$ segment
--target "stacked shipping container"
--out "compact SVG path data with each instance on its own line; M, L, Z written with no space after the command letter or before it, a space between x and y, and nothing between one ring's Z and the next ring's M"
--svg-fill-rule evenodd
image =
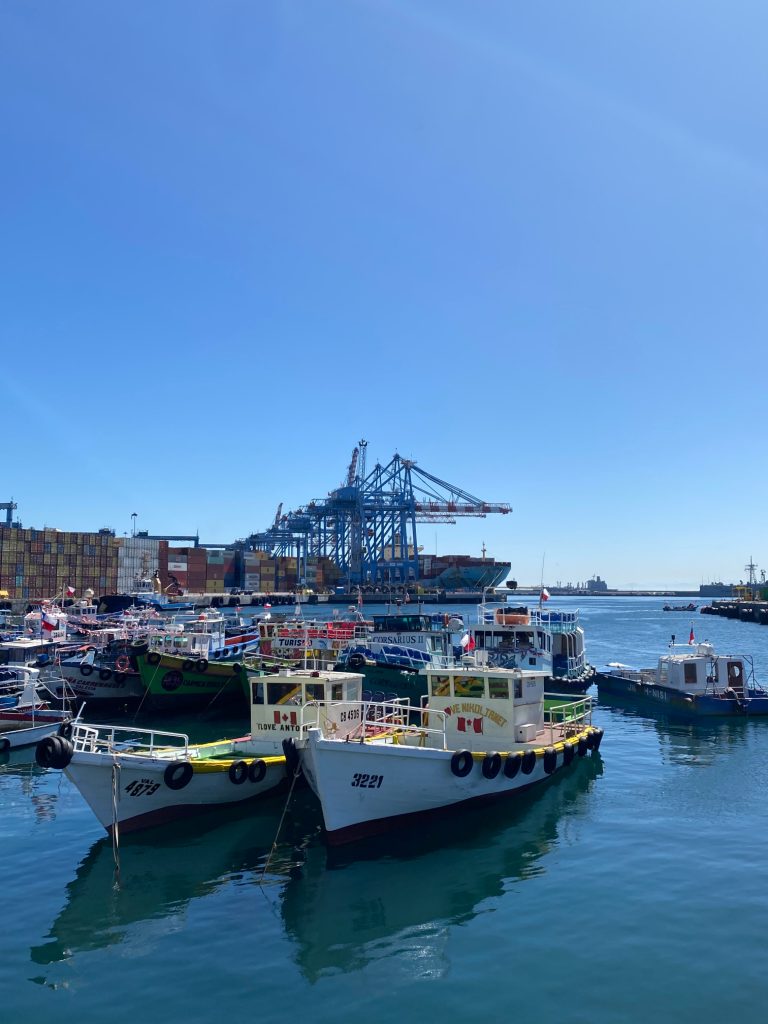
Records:
M60 597L67 586L74 587L78 596L90 587L97 595L116 591L118 571L118 541L110 531L88 532L63 532L52 529L37 530L0 526L0 589L7 590L11 598L34 599Z

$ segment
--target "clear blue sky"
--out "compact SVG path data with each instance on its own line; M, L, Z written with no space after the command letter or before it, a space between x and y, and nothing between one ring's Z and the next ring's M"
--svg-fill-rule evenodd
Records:
M0 329L4 442L0 501L14 496L24 525L131 530L131 512L149 532L200 532L204 539L227 540L269 524L280 501L293 508L339 484L357 438L369 439L369 463L397 451L485 499L512 502L514 515L422 529L423 547L509 558L519 581L538 581L544 551L546 579L581 580L597 571L613 586L680 585L741 577L749 556L767 567L765 442L768 303L768 134L766 130L768 6L760 2L542 2L426 0L335 2L48 2L5 0L0 9Z

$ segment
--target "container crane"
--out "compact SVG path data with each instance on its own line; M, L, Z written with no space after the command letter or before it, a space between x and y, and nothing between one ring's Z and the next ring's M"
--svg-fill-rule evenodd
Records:
M402 458L397 452L385 466L378 462L366 475L366 440L361 440L353 451L344 484L321 499L312 500L305 506L285 514L270 528L249 538L246 545L274 554L297 554L305 572L307 558L329 558L338 566L349 586L371 583L405 584L419 579L417 523L455 523L458 517L485 517L490 514L509 514L510 504L488 502L420 468L414 460Z

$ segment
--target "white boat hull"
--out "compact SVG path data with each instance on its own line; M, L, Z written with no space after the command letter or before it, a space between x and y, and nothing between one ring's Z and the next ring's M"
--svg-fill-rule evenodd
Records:
M509 779L502 768L494 778L486 778L483 772L484 753L472 753L472 767L468 775L459 778L452 770L454 751L419 748L392 744L341 742L323 739L318 730L310 730L307 743L299 746L302 767L310 785L320 800L328 842L336 845L369 837L402 825L420 824L425 818L465 804L488 802L516 794L544 780L564 767L565 753L563 743L555 745L555 768L550 757L545 768L544 748L536 748L535 764L529 756L526 766L530 772L520 769ZM579 761L578 745L574 737L571 766ZM594 730L589 727L583 734L584 738ZM586 752L586 741L580 748Z
M239 782L233 781L228 770L232 762L197 762L192 758L186 761L146 756L102 754L76 751L65 770L106 830L111 833L116 822L121 833L161 824L207 810L229 807L255 799L273 791L286 782L285 758L261 757L266 769L260 782L246 776ZM188 781L180 788L170 788L166 771L174 767L176 784L189 774ZM113 770L115 774L115 798L113 803ZM191 773L182 767L186 763L191 766ZM245 757L246 762L253 762L253 757Z
M49 736L57 734L62 723L60 719L53 722L47 722L31 726L14 728L7 731L0 731L0 752L30 746Z

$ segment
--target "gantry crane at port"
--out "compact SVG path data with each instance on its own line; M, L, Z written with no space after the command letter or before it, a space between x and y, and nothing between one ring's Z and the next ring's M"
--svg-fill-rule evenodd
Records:
M281 505L272 527L248 537L246 546L269 553L271 557L289 555L299 557L299 577L305 577L307 560L320 557L330 558L338 567L344 580L350 587L367 584L404 584L419 579L417 523L455 523L458 517L484 517L492 513L507 514L512 510L509 504L484 501L420 468L414 460L406 459L396 453L386 466L378 462L370 472L366 472L367 441L361 440L353 451L344 482L324 499L311 501L305 506L283 514Z

